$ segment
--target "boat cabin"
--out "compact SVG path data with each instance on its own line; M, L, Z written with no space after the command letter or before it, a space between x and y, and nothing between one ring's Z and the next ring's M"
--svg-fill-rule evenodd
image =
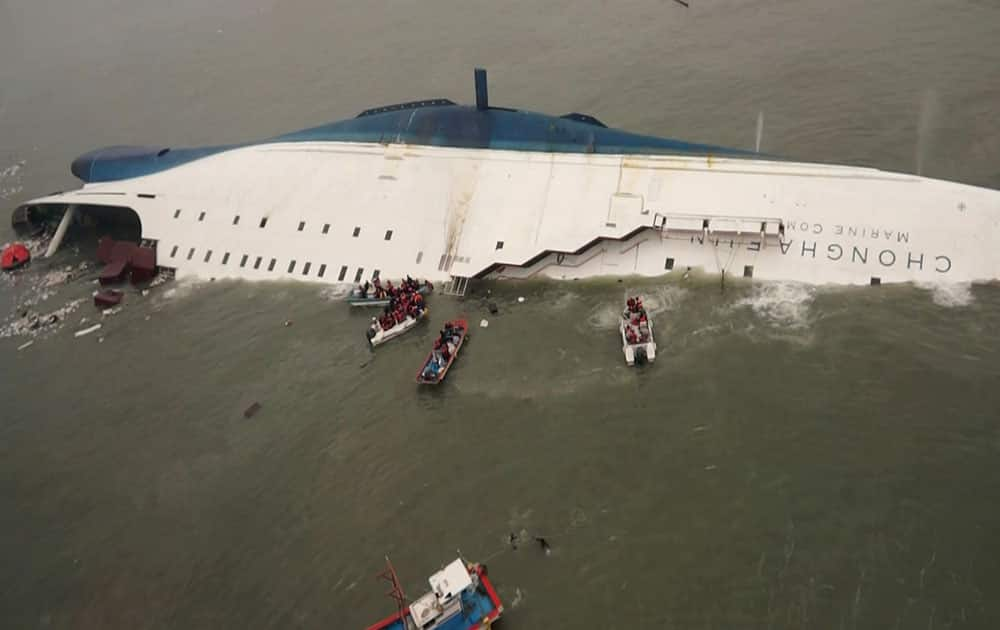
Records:
M442 626L456 615L462 613L462 593L473 587L473 581L462 559L457 559L430 577L429 582L432 590L410 604L410 615L420 630L431 630Z

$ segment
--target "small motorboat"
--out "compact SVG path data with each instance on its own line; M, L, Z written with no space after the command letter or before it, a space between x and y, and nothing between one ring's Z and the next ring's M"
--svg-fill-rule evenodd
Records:
M656 355L656 346L653 334L652 323L642 305L641 297L629 298L620 320L620 332L626 364L631 366L654 362Z
M443 381L449 369L455 360L458 353L468 336L468 324L466 320L453 320L445 323L442 332L443 340L440 336L435 342L435 346L428 355L416 377L417 384L431 384L435 385Z
M502 614L504 609L497 593L489 578L485 565L468 563L458 558L429 577L430 591L408 605L404 593L394 569L387 558L387 569L377 576L389 583L390 589L387 594L397 603L396 613L370 626L366 630L475 630L489 628Z
M363 295L362 291L359 287L355 287L347 298L347 303L353 307L382 307L390 304L390 298L387 294L382 297L375 297L375 288L373 287L368 290L367 295ZM416 291L421 295L425 296L433 292L433 284L424 280ZM399 286L405 286L402 281Z
M31 257L30 252L26 246L21 243L13 243L3 249L2 254L0 254L0 268L6 272L17 270L29 262Z
M373 317L372 322L366 333L367 338L371 346L378 346L407 332L417 325L421 321L426 320L429 310L428 308L424 308L417 317L407 316L402 322L393 324L392 328L384 329L380 323L379 318Z

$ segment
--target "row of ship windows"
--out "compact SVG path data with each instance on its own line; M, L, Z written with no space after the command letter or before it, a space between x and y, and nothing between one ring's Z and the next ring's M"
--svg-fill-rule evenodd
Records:
M361 226L355 226L353 230L352 236L356 238L360 236L361 230ZM268 217L262 217L259 223L259 228L265 228L268 222ZM393 230L387 230L384 236L384 240L388 241L392 239ZM332 225L327 223L323 225L322 234L328 234ZM298 225L298 231L303 232L306 226L306 221L300 221ZM240 221L240 215L235 215L231 225L238 225ZM172 218L177 219L181 216L182 210L177 208ZM198 222L204 221L207 212L203 211L198 216Z
M354 283L360 283L364 275L364 267L358 267L354 277ZM252 268L256 271L260 269L264 261L264 257L258 256L253 262ZM308 276L312 267L312 262L305 262L301 271L301 276ZM326 275L327 264L320 264L315 276L322 278ZM349 269L346 265L341 267L338 276L338 281L344 281ZM249 254L243 254L239 263L239 268L245 268L250 260ZM277 264L277 258L271 258L266 267L266 271L273 272ZM297 261L291 259L286 270L290 274L295 273ZM231 252L226 252L221 259L221 265L227 265L231 256ZM207 250L202 262L207 263L211 261L213 250ZM373 281L380 277L380 270L376 269L372 271L371 280ZM187 261L193 259L196 249L190 248L186 257ZM180 247L175 245L171 250L170 257L175 258ZM422 251L418 256L418 263L422 256Z

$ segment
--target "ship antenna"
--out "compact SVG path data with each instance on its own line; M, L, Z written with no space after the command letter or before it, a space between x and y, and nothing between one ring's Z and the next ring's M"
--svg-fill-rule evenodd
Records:
M755 152L759 154L761 145L764 125L764 114L762 110L758 112L757 124L756 139Z

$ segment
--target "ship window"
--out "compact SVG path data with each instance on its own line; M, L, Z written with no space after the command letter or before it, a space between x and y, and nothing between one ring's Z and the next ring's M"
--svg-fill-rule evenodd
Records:
M329 225L331 224L324 224L324 225L322 229L322 234L328 234L329 231L331 226Z
M232 225L238 225L240 219L240 215L235 215L233 220Z
M416 263L414 264L420 264L422 260L423 255L423 251L419 251L416 258Z
M303 268L302 275L304 276L308 275L309 272L311 267L311 262L306 262Z
M175 257L178 250L178 246L175 245L172 249L170 255L171 258Z
M291 260L287 270L288 274L293 272L296 265L296 260Z
M298 231L303 231L305 227L305 222L301 220L298 226Z
M227 265L230 256L230 252L226 252L223 257L221 264L223 265Z
M672 270L674 267L674 258L672 258L668 257L669 258L666 258L664 270Z
M343 281L346 275L348 268L347 266L342 266L340 270L340 271L338 279L339 281Z
M353 237L358 237L360 233L361 229L360 227L355 227L353 231Z
M497 240L495 249L498 250L499 250L503 249L504 245L504 241L498 241Z
M190 248L189 252L187 256L187 259L190 260L192 259L195 251L195 248Z
M248 260L248 255L244 254L242 257L241 261L239 266L242 268L245 267Z
M709 227L709 219L704 219L702 223L702 229L707 230Z
M355 283L359 283L363 275L364 269L363 267L359 267L357 270L354 281Z
M267 223L267 217L263 217L260 222L259 225L260 228L265 228L265 227Z
M746 278L752 278L753 276L753 272L754 268L753 265L745 265L744 267L744 271L743 276Z
M206 213L207 212L203 211L199 214L198 221L200 222L204 220Z
M881 284L881 280L880 277L871 277L870 282L871 286L877 286Z
M385 240L387 241L391 240L391 239L393 232L392 230L387 230L385 234Z
M371 277L372 281L379 279L380 275L380 271L381 270L378 269L374 270Z
M142 193L137 193L137 197L141 198L154 199L156 198L156 194Z
M318 271L318 277L322 277L321 278L325 275L325 271L327 266L326 264L321 264Z
M254 264L254 268L255 270L260 268L262 261L262 257L257 257L255 260Z
M176 209L174 215L174 217L175 219L179 218L179 217L181 213L181 209Z
M276 259L272 258L269 263L267 270L270 271L268 272L273 271L276 265Z
M203 262L208 263L212 255L212 250L208 250L204 258Z

